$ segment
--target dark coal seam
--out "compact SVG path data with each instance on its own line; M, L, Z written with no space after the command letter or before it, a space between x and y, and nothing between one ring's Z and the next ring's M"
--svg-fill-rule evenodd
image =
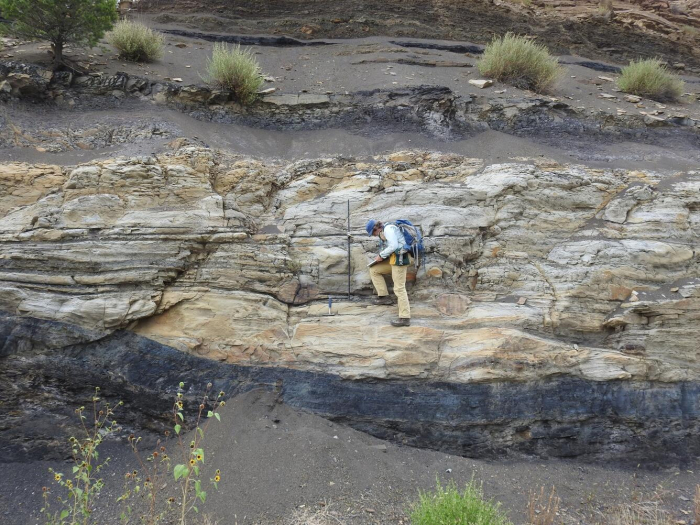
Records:
M617 73L621 73L621 68L619 67L592 61L568 62L560 61L559 63L563 65L574 65L579 66L590 69L600 72Z
M409 48L430 49L439 50L463 54L465 53L482 54L485 49L481 46L474 45L448 44L438 44L421 42L399 41L391 41L388 43L402 47Z
M254 45L280 47L304 47L313 46L336 45L332 42L318 41L303 41L284 36L276 37L254 36L232 35L224 35L172 29L173 30L160 30L163 33L215 42L224 42L245 45Z

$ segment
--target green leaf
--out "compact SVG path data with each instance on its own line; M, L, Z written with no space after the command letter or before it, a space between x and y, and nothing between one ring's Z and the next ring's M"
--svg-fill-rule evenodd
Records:
M200 480L196 480L195 483L195 491L198 496L201 491L201 484Z
M215 416L220 423L221 419L221 418L219 413L215 413Z
M177 424L174 427L176 434L179 434L181 430L181 425Z
M177 415L180 419L182 421L184 421L184 418L182 413L180 412L178 412Z
M194 465L193 469L195 473L195 475L199 476L199 467L195 466Z
M70 511L66 509L61 512L60 517L61 521L62 520L69 516Z
M198 495L198 496L201 500L203 504L204 503L206 499L206 493L205 491L201 491Z
M183 464L179 464L175 466L173 471L175 479L176 480L187 475L188 471L187 466Z
M74 473L78 472L79 468L78 466L74 466L72 469L73 474Z
M207 416L207 418L211 418L214 414L212 411L208 411Z
M204 433L202 429L203 428L197 427L197 431L198 431L202 439L203 437L204 439Z
M192 509L197 513L199 512L197 507L196 506L192 506Z

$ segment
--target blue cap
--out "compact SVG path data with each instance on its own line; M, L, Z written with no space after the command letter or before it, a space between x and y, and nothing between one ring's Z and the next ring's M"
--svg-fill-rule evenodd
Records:
M371 219L367 222L366 226L366 230L368 234L368 236L372 236L373 231L377 221L375 219Z

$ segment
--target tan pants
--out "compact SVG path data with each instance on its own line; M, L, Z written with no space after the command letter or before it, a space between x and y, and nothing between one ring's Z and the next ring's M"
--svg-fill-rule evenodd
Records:
M398 300L399 318L410 318L410 307L406 290L406 278L408 266L393 266L386 260L376 264L369 268L370 276L379 297L388 296L388 291L384 275L391 274L394 285L394 293Z

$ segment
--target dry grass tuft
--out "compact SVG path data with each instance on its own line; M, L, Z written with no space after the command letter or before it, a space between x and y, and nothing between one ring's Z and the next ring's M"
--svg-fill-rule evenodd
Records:
M333 514L331 512L328 505L325 505L317 509L306 508L297 508L292 515L284 521L284 525L344 525L344 521Z
M644 502L622 505L615 509L605 521L605 525L673 525L674 522L668 513L659 507L659 502Z
M613 0L599 0L598 7L599 10L604 13L611 13L614 11L613 4Z
M161 33L154 31L143 24L135 21L121 20L114 27L107 37L109 43L118 49L120 57L126 60L140 62L152 62L163 56L164 37Z
M618 82L618 87L624 92L661 101L676 101L682 96L684 89L684 82L675 75L669 72L664 64L657 59L646 59L632 62L622 69L621 76Z
M508 33L502 38L496 38L486 46L484 53L477 65L481 74L523 89L530 89L537 92L545 92L550 90L563 71L556 58L550 55L545 46L532 42L526 38Z
M694 500L694 523L700 525L700 485L697 485L696 488Z
M531 492L529 498L527 510L528 510L528 523L531 525L552 525L555 521L559 507L560 499L556 494L555 486L553 486L548 498L545 496L544 487L541 487L539 494L536 492Z
M223 89L230 90L238 102L245 105L254 102L257 97L257 93L264 81L260 73L260 66L250 50L243 50L240 45L230 46L224 43L214 43L212 56L207 62L206 68L207 72L205 80Z

